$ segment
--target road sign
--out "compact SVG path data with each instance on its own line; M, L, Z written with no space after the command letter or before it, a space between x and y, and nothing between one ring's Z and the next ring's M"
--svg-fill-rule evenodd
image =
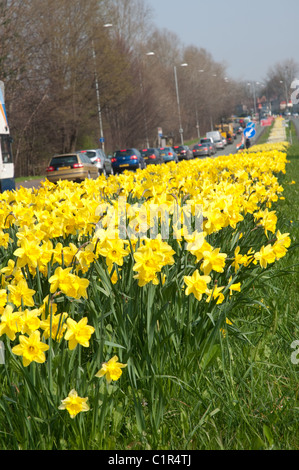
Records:
M253 122L249 122L246 127L249 128L255 127L255 123Z
M104 143L104 138L102 137L98 140L102 143Z
M247 127L245 128L243 133L245 137L250 139L251 138L255 136L256 132L255 128L253 127Z

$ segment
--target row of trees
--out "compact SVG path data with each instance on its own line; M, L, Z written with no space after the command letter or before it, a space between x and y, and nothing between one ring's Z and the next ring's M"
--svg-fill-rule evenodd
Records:
M100 126L101 121L105 142L105 149L108 154L119 147L157 145L157 129L161 126L164 134L171 135L176 143L180 143L179 120L177 96L180 102L181 122L185 139L197 138L199 131L202 135L217 122L235 112L237 104L246 98L246 86L227 78L225 66L214 61L208 51L192 46L184 47L175 33L165 30L158 30L152 21L152 12L144 0L56 0L0 0L0 79L5 82L6 105L11 130L14 141L14 152L17 176L42 172L52 154L99 146ZM175 71L178 85L176 89Z

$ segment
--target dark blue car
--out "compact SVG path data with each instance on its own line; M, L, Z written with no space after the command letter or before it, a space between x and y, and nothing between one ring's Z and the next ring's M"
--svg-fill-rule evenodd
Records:
M142 169L146 168L145 162L138 149L132 148L129 149L124 149L115 151L112 157L111 161L114 174L123 172L125 170L132 170L134 171L138 169Z
M160 148L159 151L160 155L162 156L165 163L172 161L173 161L176 163L178 163L178 157L176 153L173 149L172 147L162 147L164 148Z

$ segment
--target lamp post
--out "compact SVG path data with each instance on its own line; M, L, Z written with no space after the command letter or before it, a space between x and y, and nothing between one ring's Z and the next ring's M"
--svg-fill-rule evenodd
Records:
M176 92L177 104L178 109L179 125L179 131L181 138L181 144L184 145L183 134L183 130L182 126L181 117L180 102L178 85L177 74L177 68L178 67L174 66L174 75ZM154 56L155 54L155 52L151 52L153 51L146 53L147 56ZM187 62L180 65L184 67L188 66Z
M177 101L178 110L179 124L179 131L181 138L181 144L184 145L183 135L183 131L181 119L180 103L178 86L177 73L177 69L175 65L174 67L174 72L175 82ZM188 64L184 63L180 65L183 66L188 66Z
M248 86L252 87L253 96L254 104L254 110L255 116L257 112L256 101L256 94L255 83L253 82L248 82ZM256 83L258 83L257 81Z
M95 83L96 91L97 103L98 115L100 130L100 140L103 152L104 151L105 151L104 139L103 130L102 118L100 100L99 86L97 73L96 68L96 57L95 52L94 43L92 40L92 49L94 64L94 69Z
M92 52L94 64L94 69L95 85L96 89L97 105L98 115L100 130L100 139L102 150L105 151L104 137L103 132L102 115L100 101L99 83L98 80L96 64L96 56L95 51L94 42L92 39ZM108 28L113 26L111 23L107 23L103 25L104 28Z
M144 97L144 89L141 71L139 67L139 77L140 85L142 96L143 113L144 119L145 135L146 147L149 148L150 144L149 145L148 130L148 126L146 113ZM150 51L145 54L147 56L151 56L155 55L155 53L151 51Z
M142 97L142 101L143 113L144 120L145 134L146 148L150 148L149 147L148 130L146 114L145 108L144 93L143 81L142 78L141 69L139 66L139 78L141 93Z

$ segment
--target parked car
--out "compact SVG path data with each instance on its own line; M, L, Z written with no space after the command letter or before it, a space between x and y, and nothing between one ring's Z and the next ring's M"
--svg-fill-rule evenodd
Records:
M211 156L212 152L212 151L210 147L210 143L208 142L203 142L205 143L194 144L192 152L193 152L193 156L194 158L204 156Z
M123 172L125 170L131 170L135 171L138 169L146 169L146 164L144 159L140 153L136 148L131 148L127 149L116 150L113 154L111 161L113 170L115 174Z
M221 135L218 141L218 139L216 140L215 138L214 142L216 147L216 149L220 149L220 150L225 148L225 143Z
M201 138L199 143L203 144L205 143L209 143L210 146L211 154L215 154L217 149L216 150L216 146L212 138L207 138L208 137L204 138Z
M87 150L80 150L80 153L84 153L90 160L98 169L99 176L101 174L107 175L112 174L113 174L113 170L110 157L109 159L102 149L89 149Z
M57 155L52 157L46 170L47 175L47 179L52 182L56 182L60 180L82 181L87 178L97 179L98 175L98 169L90 160L84 153L76 152L73 153Z
M176 153L178 157L178 160L188 160L193 158L193 154L191 150L188 146L184 145L177 145L179 146L174 146L173 148Z
M159 149L159 152L162 157L163 157L163 161L166 163L172 161L173 161L176 163L178 163L178 157L176 153L172 147L163 147Z
M146 164L146 165L153 164L155 165L158 164L164 163L164 161L160 154L158 149L156 148L148 148L146 149L141 149L140 152Z

